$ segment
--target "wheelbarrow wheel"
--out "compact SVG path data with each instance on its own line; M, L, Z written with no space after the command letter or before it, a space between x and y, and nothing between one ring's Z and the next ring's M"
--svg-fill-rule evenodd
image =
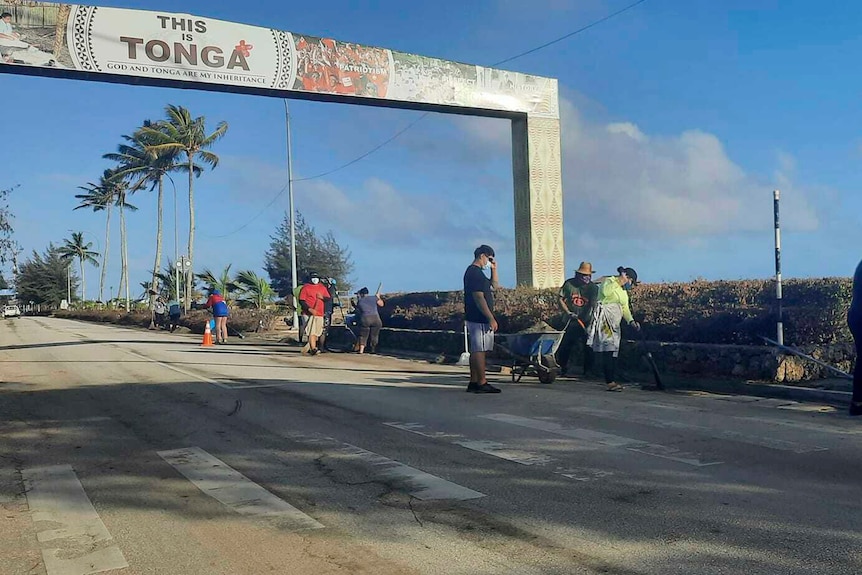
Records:
M540 365L536 369L539 382L543 384L552 384L555 380L558 374L559 368L555 365L548 365L548 363L554 363L553 361L549 362L542 356L539 361Z
M556 369L551 369L547 371L540 369L538 372L538 378L540 383L545 384L552 384L555 380L558 374Z

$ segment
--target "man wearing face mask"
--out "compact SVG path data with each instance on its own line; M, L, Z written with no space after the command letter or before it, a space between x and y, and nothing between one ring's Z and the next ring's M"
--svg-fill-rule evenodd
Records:
M299 295L299 300L303 315L306 316L305 334L308 338L307 353L312 356L319 353L318 340L323 333L324 325L325 301L331 298L329 291L321 282L318 272L309 272L309 283L304 284Z
M618 267L618 276L611 276L603 279L599 291L598 304L595 309L589 326L587 343L594 352L601 354L608 391L622 391L623 387L615 381L616 364L621 340L621 324L623 320L636 329L641 328L633 318L630 308L628 292L633 285L637 285L637 272L631 267Z
M481 245L474 252L474 260L464 274L465 317L469 340L470 364L470 380L466 391L472 393L500 393L501 390L487 383L485 370L486 364L486 353L493 350L494 332L498 331L498 324L493 314L494 303L493 289L500 287L494 250L489 245ZM484 274L489 271L490 279Z
M584 365L582 374L586 375L592 367L594 358L591 348L586 345L587 337L587 328L597 301L599 286L592 282L593 269L590 262L582 262L573 277L566 280L559 292L559 302L561 307L569 317L567 328L557 353L557 361L561 368L561 374L566 375L572 350L578 345L582 348Z

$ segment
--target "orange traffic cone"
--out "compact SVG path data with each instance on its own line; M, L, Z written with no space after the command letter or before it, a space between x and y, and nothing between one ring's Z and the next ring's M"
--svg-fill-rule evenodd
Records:
M210 347L214 346L212 334L210 327L210 323L211 322L207 321L205 326L205 330L203 338L202 347Z

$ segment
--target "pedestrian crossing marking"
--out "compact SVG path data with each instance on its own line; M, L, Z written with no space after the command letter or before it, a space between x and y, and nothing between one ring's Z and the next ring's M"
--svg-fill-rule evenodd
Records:
M28 505L37 529L37 540L41 543L52 543L60 547L42 547L42 555L47 575L87 575L104 571L124 569L129 566L119 547L113 544L113 539L92 504L71 465L57 465L24 469L22 473Z
M157 452L162 458L203 492L239 514L251 517L277 520L280 527L294 530L319 529L325 527L320 523L252 481L217 458L198 447L187 448Z
M587 443L592 443L614 448L622 448L630 451L674 461L697 467L704 467L718 465L721 461L701 460L699 455L682 451L673 447L660 445L622 436L580 428L569 428L552 421L527 418L519 416L506 414L491 414L480 416L482 418L559 435Z

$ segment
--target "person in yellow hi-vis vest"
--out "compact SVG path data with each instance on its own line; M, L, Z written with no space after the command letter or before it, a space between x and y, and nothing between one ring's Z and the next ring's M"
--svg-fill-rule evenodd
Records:
M637 282L637 272L631 267L618 267L618 276L611 276L603 279L599 289L598 303L594 309L589 328L587 343L593 351L601 356L608 391L622 391L623 387L615 381L616 364L620 348L621 334L621 322L624 320L636 329L641 328L634 320L630 309L628 292Z

